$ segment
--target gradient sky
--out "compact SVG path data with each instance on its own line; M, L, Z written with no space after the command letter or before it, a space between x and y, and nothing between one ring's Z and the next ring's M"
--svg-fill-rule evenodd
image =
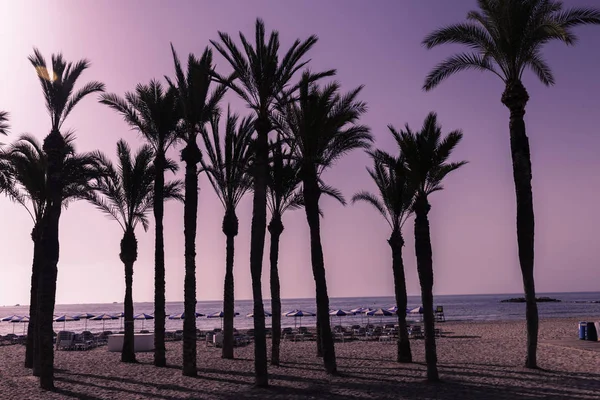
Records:
M91 59L92 65L80 81L103 80L108 91L122 94L139 83L174 73L169 45L171 41L183 59L190 51L199 55L220 30L234 35L240 30L253 39L255 17L263 17L269 30L279 29L283 49L295 39L317 34L320 40L310 54L312 70L336 68L344 90L365 84L361 97L370 108L362 121L371 127L378 147L395 152L387 125L419 127L428 112L435 110L445 132L462 128L465 137L454 155L471 163L448 178L444 191L433 194L430 218L434 256L435 294L490 293L514 293L522 290L516 247L515 200L508 136L508 111L500 102L502 83L496 76L475 72L456 75L429 94L421 90L425 75L437 62L457 49L450 46L427 52L419 43L435 27L463 20L476 1L314 1L291 2L269 1L72 1L0 2L0 109L11 112L11 140L24 131L43 139L50 126L36 74L26 58L37 45L48 59L51 53L62 51L68 60ZM575 48L553 43L544 51L558 82L551 88L544 87L530 73L523 79L531 97L525 117L532 150L536 220L536 282L538 291L598 291L598 243L600 176L598 113L600 106L598 27L577 28L581 40ZM364 204L343 206L325 198L322 234L330 297L393 295L389 228L375 210ZM122 302L124 291L123 267L119 259L120 227L86 203L71 204L61 218L61 243L57 295L57 303ZM28 304L32 256L31 221L24 209L0 197L0 304ZM225 264L225 237L221 231L223 210L206 178L200 180L197 249L197 300L221 299ZM100 150L114 157L117 139L124 138L136 149L141 142L116 113L90 96L77 107L63 127L76 129L78 151ZM280 271L283 298L314 297L306 217L301 210L284 215L285 230L281 242ZM168 301L183 300L183 206L172 202L165 209L166 295ZM357 151L342 160L325 175L327 182L339 188L349 200L356 191L375 188L365 170L370 160ZM249 246L251 199L248 195L239 207L240 233L236 241L235 296L239 299L250 299ZM138 230L139 254L134 277L134 301L153 300L153 226L148 233ZM404 228L406 243L404 257L409 294L419 294L411 219ZM236 97L226 97L234 109L243 114L249 112ZM264 257L264 294L268 297L268 257ZM568 5L595 5L593 0L568 0ZM218 71L229 72L228 64L218 56Z

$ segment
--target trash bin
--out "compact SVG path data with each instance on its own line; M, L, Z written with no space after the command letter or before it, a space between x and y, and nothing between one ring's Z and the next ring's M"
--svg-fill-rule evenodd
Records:
M579 340L584 340L586 339L587 323L588 322L583 321L579 323Z
M586 340L591 341L597 341L597 334L596 329L593 322L589 322L587 323L586 334Z

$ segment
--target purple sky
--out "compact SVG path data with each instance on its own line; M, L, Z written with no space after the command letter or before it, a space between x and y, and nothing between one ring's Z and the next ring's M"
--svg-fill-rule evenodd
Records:
M502 83L493 75L474 72L455 76L429 94L420 90L426 74L432 66L457 49L450 47L427 51L419 43L435 27L463 20L476 1L377 1L315 1L292 2L266 1L178 1L98 1L0 2L0 32L3 60L0 64L0 109L10 111L12 131L8 142L24 131L43 139L50 127L38 81L27 57L37 45L48 59L52 52L62 51L68 60L89 58L93 64L80 81L102 80L110 92L122 94L140 82L173 74L169 45L172 41L182 59L190 52L199 54L219 30L234 34L241 30L253 39L255 17L263 17L269 30L279 29L283 49L295 38L316 34L321 38L311 53L311 70L338 68L338 79L346 90L365 84L361 99L368 103L369 111L362 121L371 127L378 147L395 152L386 124L420 126L428 111L436 110L445 132L460 128L465 136L454 157L471 162L447 180L444 191L433 194L430 218L434 256L435 294L520 292L522 287L516 249L514 190L508 140L508 112L500 102ZM536 281L538 291L598 291L598 196L600 192L597 113L600 107L598 28L586 27L577 30L581 40L575 48L553 43L544 52L555 73L557 85L546 89L529 73L524 79L531 98L525 116L532 149L536 219ZM325 198L322 234L330 296L393 295L391 256L386 240L390 230L376 211L363 204L345 207ZM119 260L120 226L83 202L72 204L62 215L57 303L122 302L124 290L123 267ZM32 255L31 222L25 210L0 197L1 229L0 304L28 303ZM223 210L207 180L202 177L198 216L197 299L221 299L225 264L225 238L221 231ZM141 142L116 113L89 97L78 106L64 125L76 131L79 151L100 150L114 157L117 139L124 138L136 149ZM281 242L280 272L283 297L314 297L306 219L302 210L284 215L285 230ZM175 203L165 206L166 296L169 302L183 300L183 206ZM339 162L324 178L350 198L356 191L375 188L365 170L369 158L357 151ZM239 206L240 232L236 241L235 294L238 299L251 298L249 263L250 195ZM150 301L153 297L153 226L148 233L138 230L139 254L134 277L134 301ZM412 219L404 228L406 243L404 257L409 294L419 294L412 234ZM243 114L249 112L237 98L227 97L234 109ZM265 257L264 292L268 298L268 257ZM569 5L595 4L592 0L569 0ZM229 72L227 64L218 56L218 71Z

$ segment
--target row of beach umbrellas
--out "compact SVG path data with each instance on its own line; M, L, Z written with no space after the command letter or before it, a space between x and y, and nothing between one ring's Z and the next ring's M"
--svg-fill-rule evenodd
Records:
M375 316L383 317L397 314L398 309L395 305L386 309L382 308L373 309L371 308L359 307L348 311L341 309L331 310L328 314L332 317L336 316L340 318L344 316L359 315L363 315L368 317ZM85 313L74 315L66 315L55 316L54 321L63 323L66 329L66 322L84 320L85 322L85 330L87 330L87 320L98 321L103 321L103 331L105 326L105 321L110 320L114 320L125 317L123 312L115 314L108 314L104 313L97 315ZM294 317L294 326L297 327L296 320L299 319L301 324L301 318L304 317L316 316L314 313L297 309L295 309L281 314L286 317ZM29 322L29 316L21 316L13 315L0 319L1 322L22 323ZM221 318L221 323L224 316L224 311L219 311L207 315L196 312L194 317ZM154 316L144 313L134 315L134 320L142 320L142 329L145 320L149 320L154 319ZM406 309L406 314L423 314L423 307L417 307L410 309ZM170 314L168 318L172 320L185 319L185 313ZM272 317L271 313L265 311L265 317ZM254 313L248 313L246 317L253 317ZM236 312L234 316L240 315Z

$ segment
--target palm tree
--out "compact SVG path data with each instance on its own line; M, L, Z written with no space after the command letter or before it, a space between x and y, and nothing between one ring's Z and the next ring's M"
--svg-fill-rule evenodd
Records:
M536 354L538 330L538 313L535 299L534 270L534 222L533 199L531 182L532 176L529 141L526 132L524 120L525 109L529 96L522 82L524 70L530 69L545 86L554 85L554 77L549 66L543 58L542 51L545 44L552 41L560 41L568 45L574 45L578 39L572 30L577 25L600 24L600 10L589 8L572 8L565 11L560 1L548 0L478 0L479 10L467 13L468 22L452 25L437 30L428 35L423 42L428 49L442 44L454 43L468 46L472 51L451 56L436 66L425 79L424 90L431 90L448 77L460 71L471 69L490 72L499 77L506 85L500 101L510 110L510 139L517 208L517 235L519 258L523 280L526 303L527 337L527 356L525 364L528 368L537 368Z
M184 72L173 46L171 46L175 68L175 83L166 78L170 86L177 94L178 105L184 126L180 130L180 138L186 143L181 152L181 158L185 163L185 192L184 215L185 257L184 299L184 311L187 316L196 315L196 241L198 194L198 182L197 165L202 159L202 154L197 143L197 138L199 133L214 114L218 112L218 105L224 95L226 87L222 84L210 93L210 87L214 68L212 60L212 52L209 48L205 49L199 60L191 53L188 58L187 73ZM183 347L183 376L197 376L196 357L196 323L195 318L184 318Z
M293 159L289 150L285 148L283 139L279 136L277 140L271 144L271 163L269 168L267 205L271 214L271 219L268 226L270 237L270 282L272 317L272 343L271 364L278 366L279 362L281 335L281 300L278 267L279 245L280 237L284 229L282 218L285 210L299 208L301 203L301 195L297 190L301 182L299 175L299 165Z
M225 210L222 226L222 230L226 237L226 269L224 287L224 318L223 331L224 337L222 353L222 358L233 359L234 353L233 321L234 317L234 279L233 275L234 257L234 240L238 233L238 219L236 213L236 209L243 196L252 186L252 180L247 172L253 156L252 146L254 127L254 121L252 117L243 118L238 125L238 115L231 114L228 107L225 134L222 138L218 127L220 118L217 113L211 120L212 139L204 128L202 134L208 160L201 160L202 170L207 173L208 178Z
M41 254L40 242L42 231L41 223L44 217L47 204L47 157L42 148L41 144L34 136L25 134L20 136L0 157L0 163L4 163L8 166L11 179L14 183L6 193L14 201L23 206L31 218L34 226L31 233L31 237L34 245L32 270L30 306L30 319L26 344L25 367L30 368L34 367L34 339L37 322L37 302ZM64 137L67 148L67 154L65 158L62 172L63 180L63 207L74 200L81 198L91 190L90 182L101 176L97 166L97 160L93 153L76 154L74 146L74 134L66 133ZM34 374L39 374L39 364L34 369Z
M284 113L278 120L279 129L288 137L294 141L294 156L300 165L300 175L303 186L303 201L310 232L312 269L316 285L317 319L322 345L324 365L327 372L333 374L337 372L334 344L329 321L329 305L320 232L320 218L319 199L324 190L332 193L343 202L341 195L334 189L326 187L321 183L320 176L325 169L332 167L335 161L352 150L369 147L372 140L368 127L355 123L366 110L366 105L356 100L362 86L344 95L339 93L339 86L337 82L331 83L322 88L311 82L310 75L307 71L303 76L299 86L299 101L289 102L280 109Z
M413 206L413 211L415 215L414 229L418 276L420 281L424 319L425 343L427 370L427 380L432 381L438 381L437 361L435 339L433 305L433 266L428 214L431 208L427 197L432 193L443 189L442 181L448 174L466 164L466 161L456 162L448 162L448 158L462 138L462 132L458 130L450 132L446 137L442 137L441 127L437 122L437 115L432 112L426 118L420 132L413 132L407 124L404 131L399 132L393 131L395 137L405 162L409 183L416 191Z
M134 349L134 313L132 292L133 276L133 266L137 258L137 240L135 234L135 228L140 223L146 232L149 225L147 214L152 208L154 196L154 182L155 174L153 162L154 157L153 150L149 145L143 145L133 157L130 149L125 141L119 140L117 144L118 167L101 154L97 154L104 174L93 187L94 190L87 195L87 199L101 211L118 223L124 232L120 244L120 258L124 265L126 286L124 304L125 333L121 357L122 362L135 363L136 359ZM175 181L164 185L163 199L171 198L182 199L180 192L181 182Z
M80 76L90 65L89 60L83 59L75 63L66 62L61 54L53 54L51 58L51 70L47 66L46 61L38 49L34 49L34 54L30 56L29 60L35 69L40 81L45 99L46 107L51 119L51 130L44 140L43 149L47 156L47 204L42 226L41 250L43 254L38 291L38 310L37 317L40 365L40 384L43 389L54 390L53 363L54 359L53 346L53 331L52 326L56 292L57 266L59 255L59 241L58 232L62 203L64 161L67 153L67 144L60 130L65 120L77 104L89 94L104 91L104 84L93 80L74 92L76 82Z
M371 205L381 214L392 230L388 243L392 252L392 264L399 330L397 352L397 362L412 363L412 357L406 320L407 296L406 284L402 254L402 249L404 245L404 240L402 236L402 227L412 212L411 208L414 197L414 189L409 185L404 160L400 157L396 158L382 151L377 151L371 154L375 165L372 169L366 168L377 187L379 194L362 191L353 196L352 202L362 201ZM390 126L392 132L397 138L397 132Z
M155 225L155 294L154 301L155 311L154 315L155 339L154 365L160 367L166 366L165 341L165 273L164 250L164 233L163 233L165 170L172 169L167 163L166 152L177 139L176 130L179 117L175 90L164 90L160 82L152 79L148 85L138 84L133 92L127 92L123 98L113 94L105 94L101 96L101 103L105 104L120 113L128 125L139 132L153 149L155 158L154 163L155 168L153 209Z
M268 135L273 129L271 121L272 112L278 97L281 97L296 72L309 62L301 60L317 41L317 36L311 36L303 42L296 40L280 61L279 56L279 35L277 31L272 31L268 40L266 40L264 21L257 18L255 32L256 41L254 45L250 44L242 33L238 34L244 48L242 53L227 33L219 32L222 44L211 40L212 45L229 62L238 81L227 81L228 86L243 99L255 114L256 144L256 157L254 162L253 189L254 194L251 233L251 244L250 265L251 271L254 309L255 351L255 385L261 387L268 387L267 354L264 309L261 284L265 236L266 232L267 175L268 161Z

